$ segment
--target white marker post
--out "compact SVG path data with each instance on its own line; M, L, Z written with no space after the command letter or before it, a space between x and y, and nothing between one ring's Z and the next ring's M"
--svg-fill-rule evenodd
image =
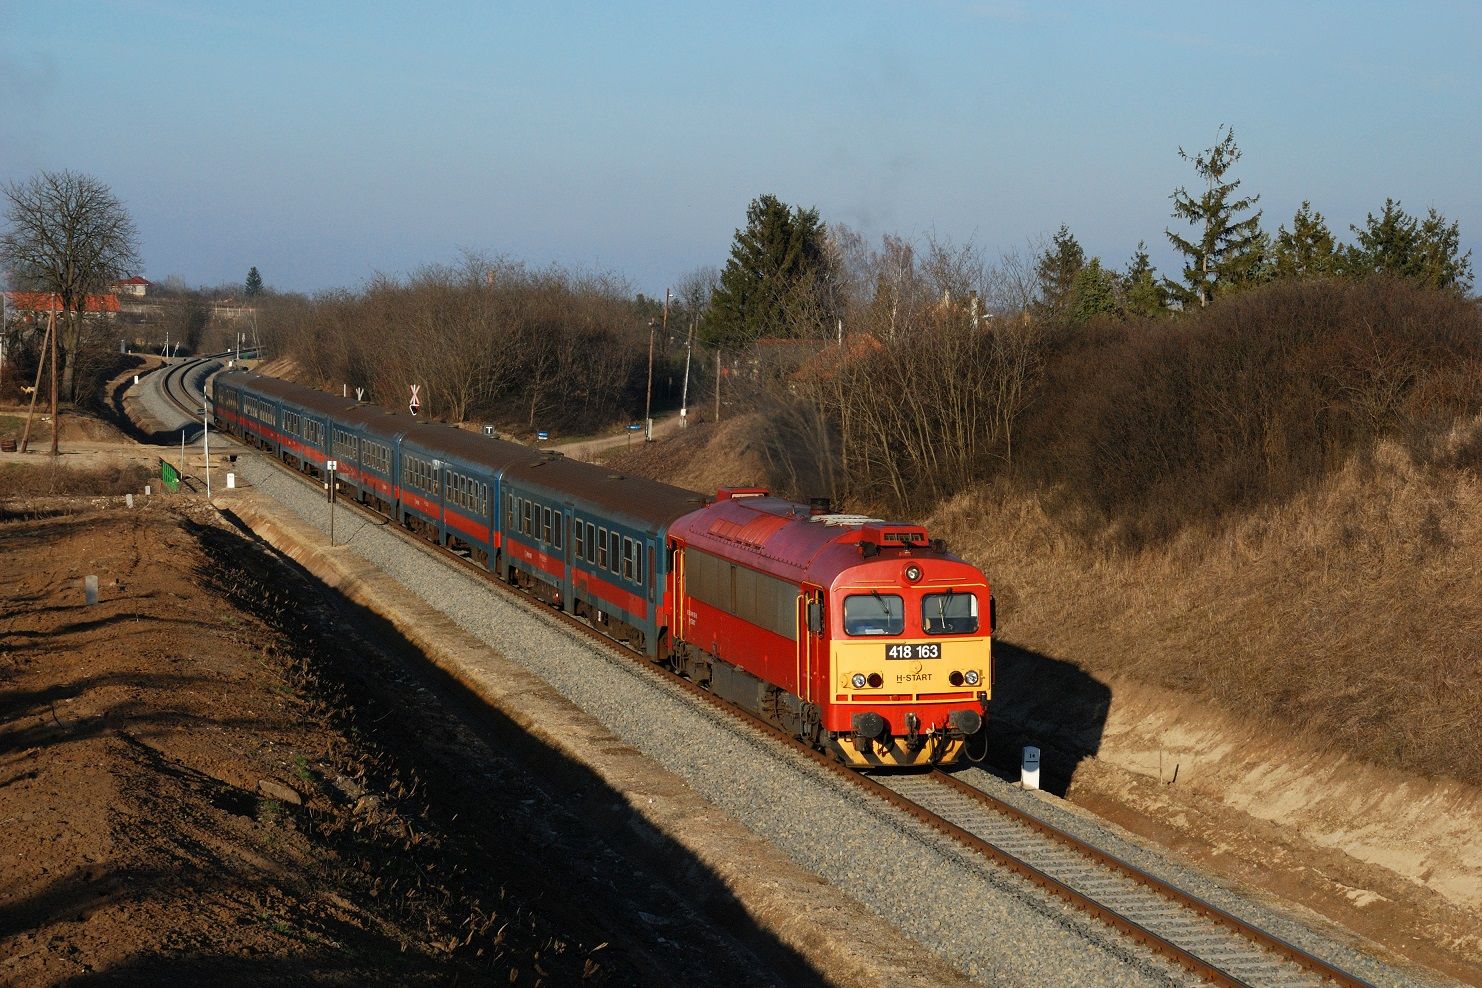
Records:
M1039 748L1035 746L1024 746L1021 767L1021 786L1027 790L1038 790L1040 786L1040 775L1041 753Z

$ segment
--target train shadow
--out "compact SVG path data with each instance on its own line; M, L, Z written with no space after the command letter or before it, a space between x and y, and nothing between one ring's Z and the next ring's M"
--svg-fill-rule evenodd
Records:
M359 725L384 746L405 753L440 805L440 819L479 843L482 860L470 863L470 871L492 876L559 923L584 929L614 945L630 975L640 983L825 984L827 977L755 919L704 861L651 823L594 771L533 735L440 667L387 619L322 583L297 561L266 544L227 511L239 534L197 525L194 532L217 558L228 556L252 568L268 557L286 580L278 587L303 603L317 597L331 626L354 629L353 641L371 643L380 660L349 647L317 656L321 674L344 686ZM455 728L427 722L427 711L406 701L407 695L425 693ZM461 730L476 738L484 757L476 759L455 740ZM533 833L523 831L531 814L539 821Z
M987 715L987 765L1007 777L1017 779L1023 746L1032 745L1041 748L1041 788L1065 797L1081 764L1098 753L1112 696L1111 688L1074 664L998 639L993 642L996 677Z

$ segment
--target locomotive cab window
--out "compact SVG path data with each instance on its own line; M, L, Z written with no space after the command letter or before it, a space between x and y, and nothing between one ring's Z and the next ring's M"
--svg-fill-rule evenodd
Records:
M979 625L977 599L974 593L949 591L945 593L926 594L922 599L922 624L926 633L935 635L946 634L969 634L977 632Z
M872 593L861 595L852 595L845 598L843 611L845 632L852 636L874 636L901 635L904 630L904 604L900 595Z

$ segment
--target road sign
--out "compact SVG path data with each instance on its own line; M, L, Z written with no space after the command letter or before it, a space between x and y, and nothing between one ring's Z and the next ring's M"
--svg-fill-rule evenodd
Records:
M541 430L536 433L538 441L547 441L550 437L548 431Z
M421 404L419 395L420 385L414 384L409 385L410 390L409 409L411 415L415 416Z
M337 470L337 460L330 459L326 461L326 469L332 472Z
M626 427L628 432L634 432L641 431L643 427L640 423L633 423Z

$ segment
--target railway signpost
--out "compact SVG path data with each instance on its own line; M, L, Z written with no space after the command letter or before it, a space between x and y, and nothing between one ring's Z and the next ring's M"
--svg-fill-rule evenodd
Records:
M419 395L420 385L414 384L409 385L410 390L409 409L410 414L415 417L421 404Z
M330 459L326 460L327 484L327 499L330 505L329 518L330 546L333 547L335 543L335 518L336 484L335 474L338 466L337 460Z

